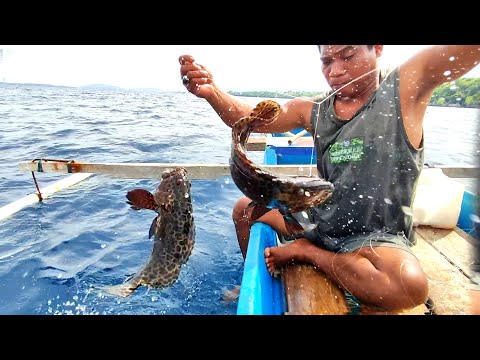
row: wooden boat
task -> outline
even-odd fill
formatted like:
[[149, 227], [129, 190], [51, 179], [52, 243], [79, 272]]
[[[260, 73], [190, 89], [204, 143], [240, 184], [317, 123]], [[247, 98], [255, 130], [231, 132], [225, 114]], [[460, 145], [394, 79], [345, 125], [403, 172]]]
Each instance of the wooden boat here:
[[[277, 235], [270, 226], [257, 222], [252, 227], [241, 286], [237, 314], [242, 315], [319, 314], [352, 314], [359, 311], [363, 313], [388, 313], [377, 309], [371, 309], [364, 306], [353, 306], [346, 294], [321, 272], [306, 264], [289, 265], [283, 269], [279, 278], [273, 278], [266, 269], [264, 258], [264, 247], [276, 246], [279, 242]], [[420, 225], [416, 227], [417, 243], [413, 249], [427, 274], [429, 281], [429, 299], [426, 304], [399, 314], [468, 314], [470, 310], [471, 289], [478, 289], [479, 280], [471, 270], [472, 254], [479, 238], [477, 230], [478, 220], [475, 209], [476, 196], [472, 192], [464, 191], [459, 218], [455, 229], [443, 229]], [[264, 152], [264, 163], [268, 165], [309, 165], [313, 154], [312, 137], [302, 137], [290, 145], [286, 137], [269, 137]], [[442, 172], [451, 178], [478, 178], [478, 168], [471, 166], [454, 167], [441, 165]]]
[[[279, 278], [273, 278], [267, 271], [263, 255], [265, 247], [278, 245], [276, 233], [267, 225], [258, 223], [253, 225], [245, 264], [237, 310], [237, 314], [279, 315], [284, 314], [345, 314], [354, 313], [351, 302], [347, 301], [346, 294], [319, 271], [308, 265], [303, 264], [291, 265], [284, 268]], [[479, 241], [479, 235], [476, 228], [478, 221], [476, 214], [476, 195], [464, 190], [461, 209], [456, 228], [448, 230], [426, 226], [416, 227], [417, 243], [413, 250], [420, 260], [429, 280], [429, 302], [405, 313], [412, 314], [468, 314], [470, 307], [470, 292], [472, 288], [479, 290], [479, 280], [470, 269], [472, 254]], [[108, 174], [117, 177], [137, 179], [142, 178], [159, 178], [164, 170], [175, 165], [186, 166], [192, 180], [199, 179], [210, 179], [230, 175], [229, 164], [116, 163], [90, 163], [61, 160], [38, 160], [19, 162], [20, 170], [32, 172], [50, 172], [75, 174], [51, 186], [47, 195], [87, 178], [91, 173]], [[264, 168], [281, 175], [307, 175], [315, 165], [309, 165], [313, 152], [311, 137], [300, 137], [291, 145], [293, 137], [284, 137], [250, 138], [247, 150], [264, 151]], [[440, 166], [443, 173], [452, 178], [478, 178], [479, 169], [473, 166]], [[37, 193], [20, 200], [14, 204], [10, 204], [0, 209], [0, 220], [42, 198]], [[361, 313], [378, 312], [378, 309], [369, 309], [362, 307]]]

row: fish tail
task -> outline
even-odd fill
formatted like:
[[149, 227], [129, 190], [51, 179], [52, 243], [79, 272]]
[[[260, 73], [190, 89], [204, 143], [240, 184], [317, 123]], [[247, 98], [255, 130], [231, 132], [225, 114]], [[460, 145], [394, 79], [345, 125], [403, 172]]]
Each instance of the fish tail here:
[[138, 278], [135, 278], [130, 281], [126, 283], [116, 285], [108, 286], [103, 287], [102, 290], [112, 295], [118, 296], [121, 297], [127, 297], [131, 295], [141, 284], [141, 283]]
[[131, 295], [136, 289], [142, 285], [142, 277], [141, 272], [136, 275], [127, 282], [121, 284], [103, 287], [103, 290], [112, 295], [123, 297], [127, 297]]

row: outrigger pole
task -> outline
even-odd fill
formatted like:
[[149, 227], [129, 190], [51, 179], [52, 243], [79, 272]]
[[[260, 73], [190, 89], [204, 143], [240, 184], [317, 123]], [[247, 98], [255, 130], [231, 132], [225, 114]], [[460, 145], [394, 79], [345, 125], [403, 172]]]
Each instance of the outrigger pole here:
[[[120, 178], [139, 179], [160, 179], [162, 174], [165, 170], [177, 167], [182, 167], [186, 169], [190, 180], [213, 179], [231, 175], [229, 164], [199, 164], [171, 163], [93, 163], [72, 161], [42, 160], [19, 162], [20, 171], [55, 173], [84, 173], [105, 174]], [[310, 170], [314, 171], [315, 165], [261, 165], [262, 169], [269, 171], [277, 175], [284, 176], [300, 175], [309, 176]]]
[[[160, 179], [162, 174], [165, 170], [177, 167], [184, 167], [187, 171], [191, 180], [213, 179], [231, 175], [229, 164], [216, 164], [160, 163], [96, 163], [59, 160], [39, 160], [20, 162], [20, 171], [54, 173], [80, 173], [105, 174], [120, 178], [139, 179]], [[311, 173], [315, 173], [316, 164], [314, 165], [259, 165], [264, 170], [269, 171], [279, 176], [310, 176]], [[440, 168], [448, 176], [452, 178], [478, 178], [480, 174], [479, 168], [472, 165], [451, 166], [441, 165], [436, 165], [435, 168]]]
[[78, 173], [70, 176], [64, 179], [58, 181], [44, 188], [39, 192], [32, 193], [11, 203], [0, 208], [0, 221], [21, 210], [29, 206], [39, 202], [44, 199], [56, 192], [74, 185], [81, 181], [82, 181], [91, 176], [93, 174], [85, 173]]

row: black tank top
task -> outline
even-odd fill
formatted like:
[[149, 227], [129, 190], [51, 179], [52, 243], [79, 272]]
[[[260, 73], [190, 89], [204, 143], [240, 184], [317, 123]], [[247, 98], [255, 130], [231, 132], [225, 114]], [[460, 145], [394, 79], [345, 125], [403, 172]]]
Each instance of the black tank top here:
[[317, 156], [317, 167], [320, 175], [334, 184], [335, 188], [332, 198], [328, 202], [313, 210], [314, 220], [318, 225], [317, 230], [328, 236], [340, 239], [354, 235], [367, 234], [374, 232], [397, 235], [402, 234], [414, 244], [413, 231], [412, 206], [416, 185], [424, 162], [423, 135], [419, 151], [409, 141], [404, 127], [399, 100], [399, 71], [397, 67], [385, 77], [376, 91], [349, 121], [340, 120], [335, 114], [334, 105], [334, 96], [319, 104], [318, 101], [312, 108], [311, 121]]

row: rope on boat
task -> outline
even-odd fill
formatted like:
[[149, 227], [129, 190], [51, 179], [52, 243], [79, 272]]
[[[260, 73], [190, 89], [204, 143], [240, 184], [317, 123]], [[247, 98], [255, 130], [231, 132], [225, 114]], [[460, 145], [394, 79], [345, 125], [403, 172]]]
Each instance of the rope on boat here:
[[[74, 163], [74, 160], [53, 159], [46, 159], [36, 158], [38, 159], [33, 159], [32, 162], [38, 161], [37, 167], [37, 171], [39, 172], [43, 172], [42, 161], [47, 162], [47, 161], [64, 162], [67, 164], [67, 171], [68, 173], [72, 173], [71, 164]], [[37, 190], [37, 194], [36, 194], [38, 197], [40, 202], [44, 201], [43, 200], [42, 194], [39, 187], [37, 180], [35, 176], [34, 171], [32, 171], [32, 176]]]
[[33, 159], [32, 162], [38, 161], [37, 168], [37, 172], [43, 172], [42, 161], [45, 162], [51, 161], [54, 162], [63, 162], [67, 164], [67, 173], [72, 173], [72, 171], [71, 164], [75, 162], [74, 160], [56, 159], [46, 159], [36, 158], [38, 159]]

